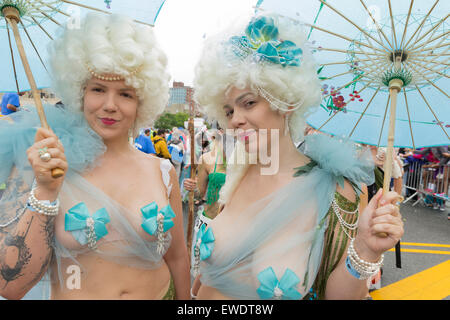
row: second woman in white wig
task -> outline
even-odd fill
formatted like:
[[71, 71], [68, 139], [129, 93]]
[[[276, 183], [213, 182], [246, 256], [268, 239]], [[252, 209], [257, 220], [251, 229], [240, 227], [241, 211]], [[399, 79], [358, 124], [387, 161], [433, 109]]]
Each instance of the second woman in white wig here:
[[[201, 229], [192, 244], [196, 260], [192, 270], [198, 277], [192, 293], [200, 299], [301, 299], [305, 298], [336, 299], [362, 299], [367, 292], [366, 279], [376, 272], [382, 263], [382, 253], [393, 246], [404, 232], [398, 208], [391, 204], [396, 202], [397, 194], [389, 193], [382, 197], [380, 192], [369, 204], [362, 215], [358, 215], [358, 191], [362, 183], [369, 184], [373, 181], [372, 165], [369, 154], [360, 155], [352, 144], [338, 141], [322, 135], [313, 135], [306, 138], [306, 155], [298, 152], [294, 145], [304, 128], [304, 120], [320, 101], [320, 87], [314, 62], [306, 45], [306, 39], [299, 25], [283, 17], [266, 15], [254, 17], [245, 28], [241, 26], [207, 40], [196, 70], [195, 86], [197, 102], [224, 127], [236, 130], [238, 139], [234, 155], [228, 161], [226, 183], [222, 189], [220, 201], [225, 205], [223, 211], [205, 228]], [[380, 232], [389, 233], [388, 239], [375, 236]], [[265, 162], [270, 149], [272, 163]]]

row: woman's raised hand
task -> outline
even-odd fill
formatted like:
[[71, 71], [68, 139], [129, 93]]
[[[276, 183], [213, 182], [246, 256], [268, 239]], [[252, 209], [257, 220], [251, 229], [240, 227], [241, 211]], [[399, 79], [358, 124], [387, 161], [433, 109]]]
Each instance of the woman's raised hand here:
[[36, 197], [40, 200], [49, 200], [53, 201], [56, 199], [60, 189], [64, 180], [64, 176], [57, 178], [53, 178], [51, 172], [53, 168], [62, 168], [66, 173], [68, 166], [64, 151], [63, 145], [56, 135], [50, 130], [42, 128], [38, 128], [35, 137], [35, 142], [27, 151], [27, 156], [35, 176], [37, 186]]
[[[371, 200], [360, 217], [358, 227], [358, 232], [354, 242], [355, 249], [361, 257], [363, 259], [371, 261], [377, 261], [381, 254], [395, 246], [404, 234], [403, 221], [399, 210], [399, 206], [398, 202], [401, 197], [395, 192], [388, 192], [383, 196], [381, 188], [376, 195]], [[387, 234], [387, 238], [379, 235], [383, 233]]]

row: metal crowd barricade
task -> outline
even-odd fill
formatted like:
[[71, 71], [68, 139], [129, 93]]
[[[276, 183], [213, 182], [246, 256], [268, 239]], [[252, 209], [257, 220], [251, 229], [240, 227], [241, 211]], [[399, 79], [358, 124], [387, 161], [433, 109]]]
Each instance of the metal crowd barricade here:
[[449, 175], [450, 169], [450, 165], [442, 165], [435, 167], [428, 167], [422, 168], [422, 182], [419, 186], [419, 191], [422, 200], [424, 196], [430, 195], [434, 198], [439, 199], [443, 201], [449, 201], [449, 181], [450, 177]]
[[417, 162], [409, 163], [405, 168], [404, 178], [403, 176], [405, 190], [409, 190], [413, 192], [413, 194], [407, 197], [404, 202], [405, 203], [417, 196], [417, 200], [414, 202], [413, 206], [420, 202], [424, 203], [425, 198], [429, 196], [442, 201], [448, 201], [450, 194], [449, 186], [450, 184], [450, 165], [444, 165], [433, 167], [426, 165], [418, 161]]
[[419, 191], [420, 183], [421, 185], [422, 174], [421, 174], [423, 162], [421, 161], [415, 161], [411, 162], [404, 166], [403, 186], [405, 190], [405, 194], [408, 195], [408, 193], [412, 192], [412, 195], [407, 196], [403, 203], [406, 203], [418, 195], [418, 199], [413, 205], [413, 206], [417, 204], [420, 200]]

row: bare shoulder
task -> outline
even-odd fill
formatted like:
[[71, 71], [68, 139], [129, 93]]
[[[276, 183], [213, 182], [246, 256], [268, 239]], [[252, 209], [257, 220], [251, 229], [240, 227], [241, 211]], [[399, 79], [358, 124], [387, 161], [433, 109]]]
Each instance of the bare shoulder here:
[[138, 166], [143, 170], [153, 170], [160, 167], [161, 161], [162, 159], [153, 154], [149, 154], [142, 152], [138, 150], [135, 150], [133, 155], [135, 159], [138, 163]]
[[357, 197], [355, 192], [351, 184], [345, 178], [344, 183], [344, 188], [340, 187], [342, 186], [337, 185], [336, 191], [345, 198], [351, 202], [355, 203], [357, 199], [356, 197]]
[[[139, 167], [143, 170], [147, 171], [151, 171], [153, 172], [158, 171], [162, 172], [163, 180], [167, 179], [166, 177], [167, 173], [170, 177], [170, 184], [174, 181], [178, 181], [176, 170], [168, 159], [160, 158], [153, 154], [147, 154], [136, 149], [135, 157]], [[165, 181], [169, 183], [169, 180]]]

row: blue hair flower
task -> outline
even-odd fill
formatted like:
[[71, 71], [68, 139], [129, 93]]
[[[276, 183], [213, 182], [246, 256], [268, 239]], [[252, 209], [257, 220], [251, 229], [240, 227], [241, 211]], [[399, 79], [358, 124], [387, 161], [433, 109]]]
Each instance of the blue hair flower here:
[[232, 44], [234, 53], [241, 58], [245, 58], [249, 55], [253, 55], [256, 61], [264, 60], [273, 63], [282, 65], [283, 67], [288, 66], [300, 66], [303, 52], [294, 42], [287, 40], [281, 40], [278, 38], [279, 34], [278, 29], [275, 25], [273, 18], [263, 17], [253, 18], [245, 30], [245, 36], [235, 36], [231, 37], [230, 42]]

